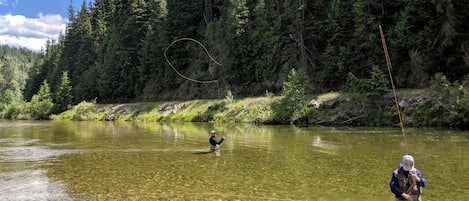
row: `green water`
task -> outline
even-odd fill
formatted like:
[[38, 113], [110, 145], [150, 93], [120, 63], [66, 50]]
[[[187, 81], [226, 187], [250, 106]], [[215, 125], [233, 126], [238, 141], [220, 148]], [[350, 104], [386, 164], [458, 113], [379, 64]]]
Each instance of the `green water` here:
[[[235, 125], [142, 123], [120, 122], [74, 122], [0, 121], [0, 200], [311, 200], [328, 201], [395, 200], [389, 189], [390, 174], [397, 166], [402, 155], [407, 151], [400, 128], [345, 128]], [[429, 129], [406, 129], [406, 139], [409, 151], [416, 158], [416, 168], [420, 169], [430, 185], [423, 190], [423, 200], [453, 200], [458, 201], [469, 200], [469, 132]], [[220, 138], [223, 134], [227, 140], [221, 145], [221, 155], [195, 153], [208, 150], [208, 132], [216, 128]]]

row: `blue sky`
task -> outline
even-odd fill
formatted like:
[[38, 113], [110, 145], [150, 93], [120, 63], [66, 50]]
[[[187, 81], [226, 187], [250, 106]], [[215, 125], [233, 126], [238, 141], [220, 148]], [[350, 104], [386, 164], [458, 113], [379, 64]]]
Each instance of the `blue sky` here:
[[[56, 40], [60, 33], [64, 33], [65, 27], [68, 20], [68, 9], [70, 4], [70, 0], [0, 0], [0, 44], [7, 44], [16, 47], [24, 47], [36, 51], [40, 51], [43, 47], [47, 39]], [[72, 2], [76, 12], [81, 7], [83, 0], [73, 0]], [[85, 0], [85, 2], [89, 2], [91, 0]]]

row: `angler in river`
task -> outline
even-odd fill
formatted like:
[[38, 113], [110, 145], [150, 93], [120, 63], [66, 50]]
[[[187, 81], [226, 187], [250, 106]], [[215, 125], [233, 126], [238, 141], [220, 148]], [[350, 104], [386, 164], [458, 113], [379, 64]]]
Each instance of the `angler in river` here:
[[219, 142], [216, 138], [217, 132], [214, 130], [212, 130], [211, 133], [211, 135], [209, 139], [210, 147], [210, 152], [215, 152], [215, 153], [218, 157], [220, 154], [219, 149], [220, 145], [220, 143], [221, 145], [225, 138], [224, 135]]
[[396, 201], [421, 201], [422, 187], [426, 187], [427, 183], [426, 179], [424, 178], [419, 170], [414, 167], [414, 158], [410, 155], [404, 155], [398, 169], [393, 172], [390, 184], [391, 191], [396, 195]]
[[210, 133], [209, 144], [210, 146], [209, 151], [194, 152], [193, 154], [202, 154], [215, 153], [215, 155], [220, 156], [220, 150], [219, 152], [220, 146], [223, 142], [225, 138], [224, 136], [219, 140], [218, 141], [216, 137], [217, 133], [215, 130], [212, 130]]

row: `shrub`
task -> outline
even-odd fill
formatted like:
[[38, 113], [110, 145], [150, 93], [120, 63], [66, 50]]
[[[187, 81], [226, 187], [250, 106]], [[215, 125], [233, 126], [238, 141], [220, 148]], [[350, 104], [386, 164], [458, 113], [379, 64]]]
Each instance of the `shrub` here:
[[21, 101], [17, 101], [19, 102], [13, 102], [5, 106], [3, 111], [2, 118], [9, 119], [29, 119], [30, 117], [30, 115], [27, 108], [29, 108], [28, 103]]
[[90, 120], [96, 120], [96, 118], [102, 118], [104, 114], [95, 114], [96, 107], [96, 103], [94, 101], [92, 102], [82, 101], [77, 105], [72, 108], [72, 110], [67, 111], [59, 115], [59, 118], [63, 120], [77, 120], [81, 121]]

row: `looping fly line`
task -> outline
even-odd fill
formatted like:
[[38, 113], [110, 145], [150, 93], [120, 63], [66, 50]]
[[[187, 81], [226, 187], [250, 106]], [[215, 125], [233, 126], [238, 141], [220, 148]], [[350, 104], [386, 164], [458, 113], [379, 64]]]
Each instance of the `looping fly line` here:
[[191, 41], [196, 43], [202, 47], [205, 51], [211, 60], [218, 65], [222, 66], [222, 64], [217, 61], [212, 57], [207, 49], [203, 44], [196, 40], [191, 38], [181, 38], [174, 41], [165, 48], [164, 52], [164, 56], [166, 60], [166, 61], [175, 72], [181, 77], [187, 80], [194, 82], [206, 84], [209, 83], [214, 83], [219, 81], [217, 80], [210, 80], [206, 81], [193, 79], [184, 75], [179, 72], [169, 60], [167, 56], [167, 50], [173, 45], [178, 42], [186, 40], [187, 41]]

